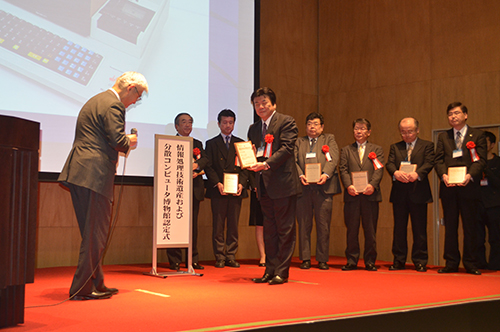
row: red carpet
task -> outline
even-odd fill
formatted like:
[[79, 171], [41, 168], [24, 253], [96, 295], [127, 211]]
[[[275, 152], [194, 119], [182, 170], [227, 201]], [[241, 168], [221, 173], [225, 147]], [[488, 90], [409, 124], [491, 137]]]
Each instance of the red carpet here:
[[[34, 283], [26, 286], [25, 324], [2, 331], [90, 331], [217, 331], [240, 330], [269, 326], [319, 320], [327, 320], [373, 314], [402, 311], [468, 302], [500, 299], [500, 272], [484, 271], [482, 276], [474, 276], [463, 273], [445, 275], [437, 273], [437, 268], [432, 268], [425, 273], [417, 273], [410, 264], [405, 271], [388, 271], [389, 262], [379, 262], [377, 272], [358, 271], [341, 271], [339, 267], [346, 262], [344, 258], [331, 257], [330, 270], [322, 271], [314, 267], [309, 270], [300, 270], [297, 258], [293, 263], [288, 284], [271, 286], [266, 284], [254, 284], [249, 279], [262, 276], [264, 269], [257, 266], [255, 261], [240, 261], [242, 267], [217, 269], [208, 261], [202, 276], [171, 276], [165, 279], [142, 275], [152, 268], [147, 265], [120, 265], [104, 267], [107, 287], [117, 287], [121, 291], [109, 300], [87, 301], [68, 301], [55, 306], [39, 307], [34, 306], [56, 304], [66, 299], [75, 267], [37, 269]], [[172, 272], [160, 265], [159, 272]]]

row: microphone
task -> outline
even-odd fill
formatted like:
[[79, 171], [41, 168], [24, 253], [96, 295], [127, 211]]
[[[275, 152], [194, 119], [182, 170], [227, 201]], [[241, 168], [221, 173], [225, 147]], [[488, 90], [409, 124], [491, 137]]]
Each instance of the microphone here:
[[136, 128], [132, 128], [131, 130], [131, 134], [136, 134], [134, 135], [138, 136], [138, 133]]

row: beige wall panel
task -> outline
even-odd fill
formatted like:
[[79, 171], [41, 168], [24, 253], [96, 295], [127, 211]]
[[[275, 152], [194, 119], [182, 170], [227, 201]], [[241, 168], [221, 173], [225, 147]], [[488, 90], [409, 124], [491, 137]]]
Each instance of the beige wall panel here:
[[76, 226], [76, 219], [73, 208], [69, 190], [57, 183], [39, 182], [39, 192], [44, 194], [43, 195], [39, 194], [39, 199], [38, 203], [39, 207], [39, 216], [38, 227], [71, 227]]
[[151, 263], [152, 259], [153, 231], [152, 225], [148, 226], [121, 226], [119, 221], [127, 219], [123, 218], [118, 220], [118, 224], [112, 235], [108, 249], [104, 257], [103, 264], [126, 264], [147, 263]]
[[499, 14], [500, 10], [500, 2], [496, 0], [463, 1], [459, 0], [448, 1], [442, 0], [431, 0], [431, 29], [432, 75], [435, 79], [460, 76], [500, 70], [500, 44], [497, 39], [500, 34]]
[[[430, 50], [429, 0], [414, 1], [384, 0], [384, 1], [370, 1], [370, 31], [369, 46], [370, 68], [370, 88], [405, 83], [428, 80], [430, 76], [431, 61]], [[359, 20], [357, 24], [367, 24]]]
[[278, 97], [285, 91], [296, 93], [317, 94], [317, 69], [318, 63], [317, 54], [317, 1], [288, 0], [286, 3], [280, 0], [267, 0], [261, 2], [260, 66], [261, 86], [269, 86], [277, 93]]
[[79, 250], [81, 239], [79, 231], [75, 220], [75, 227], [38, 227], [38, 241], [36, 257], [36, 267], [38, 268], [60, 266], [72, 266], [77, 264]]
[[355, 1], [329, 0], [320, 0], [319, 29], [320, 50], [319, 55], [319, 73], [320, 81], [319, 88], [320, 94], [324, 94], [368, 88], [369, 84], [370, 62], [369, 46], [370, 30], [370, 0]]

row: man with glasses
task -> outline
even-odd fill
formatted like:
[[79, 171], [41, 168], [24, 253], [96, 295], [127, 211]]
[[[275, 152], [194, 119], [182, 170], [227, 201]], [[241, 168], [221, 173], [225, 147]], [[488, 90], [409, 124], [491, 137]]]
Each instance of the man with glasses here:
[[393, 205], [394, 226], [392, 252], [395, 260], [389, 270], [405, 270], [408, 249], [407, 236], [407, 230], [408, 220], [410, 216], [413, 236], [413, 243], [411, 257], [417, 272], [426, 272], [426, 265], [428, 260], [427, 241], [427, 204], [433, 201], [428, 176], [434, 165], [434, 143], [419, 138], [419, 122], [413, 117], [403, 118], [399, 123], [399, 129], [402, 141], [391, 145], [386, 169], [392, 178], [392, 188], [390, 196], [390, 201]]
[[125, 110], [139, 100], [144, 92], [148, 93], [148, 85], [143, 75], [135, 72], [126, 72], [117, 79], [113, 87], [93, 97], [82, 107], [77, 120], [74, 143], [63, 169], [58, 179], [65, 186], [69, 188], [82, 239], [78, 264], [70, 290], [71, 300], [89, 300], [109, 298], [119, 290], [115, 288], [109, 288], [104, 285], [104, 277], [101, 264], [103, 253], [107, 244], [113, 197], [114, 179], [119, 152], [126, 153], [137, 146], [137, 135], [125, 135]]
[[[470, 127], [466, 123], [468, 116], [468, 111], [466, 106], [459, 102], [455, 102], [448, 105], [447, 110], [448, 121], [452, 128], [439, 135], [436, 149], [435, 166], [437, 174], [441, 181], [440, 188], [440, 195], [443, 211], [445, 230], [444, 258], [447, 266], [437, 271], [441, 273], [457, 273], [461, 258], [459, 249], [458, 236], [459, 214], [462, 218], [462, 222], [464, 242], [463, 251], [463, 264], [468, 274], [481, 275], [475, 255], [477, 243], [476, 238], [477, 210], [480, 197], [480, 183], [486, 163], [487, 153], [485, 136], [483, 131]], [[450, 181], [449, 172], [459, 170], [452, 167], [465, 167], [465, 176], [457, 181]]]

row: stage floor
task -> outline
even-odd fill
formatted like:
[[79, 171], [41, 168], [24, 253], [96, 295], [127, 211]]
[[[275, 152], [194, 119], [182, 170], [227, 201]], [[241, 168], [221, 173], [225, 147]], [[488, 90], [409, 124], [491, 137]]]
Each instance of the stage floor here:
[[[345, 258], [331, 256], [329, 270], [319, 270], [315, 261], [309, 270], [299, 270], [300, 261], [295, 257], [292, 265], [289, 283], [282, 285], [255, 284], [249, 279], [263, 276], [264, 268], [257, 266], [257, 261], [240, 261], [241, 268], [215, 268], [212, 262], [204, 262], [205, 270], [196, 270], [204, 276], [185, 275], [162, 278], [143, 275], [151, 270], [151, 265], [122, 265], [104, 266], [107, 286], [119, 288], [119, 293], [110, 299], [94, 301], [69, 301], [58, 304], [68, 298], [68, 291], [75, 267], [64, 267], [36, 269], [35, 283], [26, 285], [25, 323], [3, 331], [105, 331], [230, 331], [322, 321], [398, 312], [468, 303], [500, 300], [500, 271], [483, 271], [483, 276], [475, 276], [464, 273], [437, 274], [438, 267], [432, 267], [425, 273], [416, 272], [410, 264], [404, 271], [389, 271], [390, 262], [377, 262], [378, 272], [369, 272], [361, 269], [354, 271], [341, 271]], [[165, 265], [159, 264], [159, 272], [173, 272]]]

